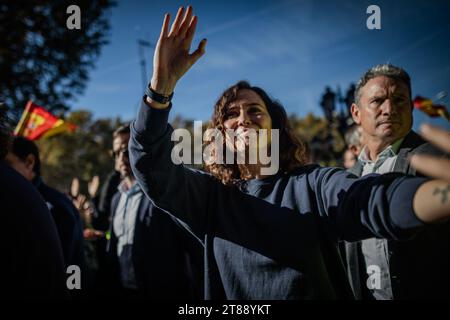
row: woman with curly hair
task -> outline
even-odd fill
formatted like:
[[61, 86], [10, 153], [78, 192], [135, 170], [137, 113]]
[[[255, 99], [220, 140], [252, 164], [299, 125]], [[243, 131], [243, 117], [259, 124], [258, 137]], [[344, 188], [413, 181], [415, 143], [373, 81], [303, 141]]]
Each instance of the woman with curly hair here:
[[[292, 134], [284, 109], [261, 89], [241, 81], [225, 91], [216, 104], [210, 128], [224, 135], [225, 139], [209, 148], [214, 158], [219, 159], [222, 152], [233, 152], [233, 160], [243, 153], [245, 162], [232, 163], [217, 161], [206, 165], [207, 173], [194, 170], [172, 162], [172, 128], [167, 121], [171, 105], [170, 100], [177, 82], [204, 53], [207, 40], [202, 40], [193, 54], [189, 53], [198, 19], [189, 7], [180, 9], [169, 31], [169, 15], [165, 16], [159, 40], [155, 50], [153, 75], [137, 118], [131, 125], [130, 158], [134, 173], [147, 196], [159, 207], [176, 218], [205, 246], [205, 299], [331, 299], [352, 297], [337, 247], [337, 241], [341, 239], [352, 241], [375, 236], [398, 239], [412, 236], [427, 223], [447, 218], [450, 214], [449, 203], [441, 203], [438, 197], [432, 195], [433, 188], [447, 186], [445, 181], [406, 177], [399, 175], [369, 176], [358, 180], [341, 169], [308, 164], [306, 146]], [[279, 147], [279, 154], [270, 154], [272, 160], [279, 158], [279, 166], [275, 173], [267, 173], [268, 164], [262, 160], [260, 151], [275, 150]], [[260, 137], [256, 143], [251, 143], [251, 131], [268, 132], [266, 139]], [[256, 150], [258, 157], [252, 162], [249, 155]]]
[[[226, 137], [220, 149], [223, 152], [222, 159], [226, 158], [226, 154], [223, 150], [236, 148], [232, 163], [228, 163], [223, 161], [211, 161], [211, 164], [206, 163], [205, 169], [221, 181], [223, 184], [228, 185], [239, 183], [247, 177], [251, 177], [252, 173], [247, 171], [251, 168], [247, 165], [240, 165], [237, 160], [237, 152], [241, 151], [248, 163], [249, 158], [248, 149], [252, 147], [250, 143], [250, 129], [257, 131], [264, 128], [257, 126], [248, 124], [243, 126], [248, 130], [244, 130], [237, 137], [237, 141], [231, 142], [231, 138], [227, 131], [236, 132], [237, 121], [236, 116], [239, 111], [234, 107], [230, 109], [230, 105], [235, 103], [238, 98], [248, 96], [255, 99], [258, 103], [250, 107], [246, 112], [249, 118], [253, 118], [253, 122], [261, 122], [261, 118], [269, 119], [271, 124], [265, 128], [268, 131], [266, 135], [268, 140], [272, 138], [271, 132], [275, 129], [279, 131], [277, 138], [278, 148], [282, 153], [269, 156], [276, 156], [279, 169], [283, 172], [287, 173], [306, 164], [308, 158], [308, 154], [306, 146], [304, 142], [296, 137], [283, 107], [279, 102], [272, 100], [264, 90], [258, 87], [252, 86], [247, 81], [241, 81], [226, 90], [221, 96], [215, 105], [212, 119], [209, 125], [208, 129], [216, 129], [219, 134]], [[205, 144], [205, 151], [210, 144], [213, 155], [207, 155], [217, 159], [216, 152], [218, 140], [208, 138]], [[257, 137], [254, 146], [257, 147], [256, 154], [264, 153], [261, 147], [257, 145], [262, 139]], [[269, 151], [266, 146], [264, 151]], [[270, 141], [265, 145], [271, 145]], [[242, 144], [238, 143], [243, 140]]]

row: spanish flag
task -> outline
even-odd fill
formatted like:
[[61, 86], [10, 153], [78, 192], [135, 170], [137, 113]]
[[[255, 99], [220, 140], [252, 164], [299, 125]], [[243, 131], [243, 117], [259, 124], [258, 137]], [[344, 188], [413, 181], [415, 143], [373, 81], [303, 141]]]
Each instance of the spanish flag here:
[[73, 132], [76, 128], [76, 125], [69, 123], [57, 118], [45, 109], [42, 107], [35, 104], [30, 100], [27, 104], [20, 120], [13, 133], [17, 136], [22, 136], [30, 140], [37, 140], [44, 137], [44, 138], [52, 136], [65, 131]]
[[437, 104], [434, 103], [431, 99], [422, 97], [421, 96], [417, 96], [414, 100], [413, 102], [415, 107], [416, 108], [422, 111], [431, 117], [442, 117], [450, 121], [450, 116], [445, 105]]

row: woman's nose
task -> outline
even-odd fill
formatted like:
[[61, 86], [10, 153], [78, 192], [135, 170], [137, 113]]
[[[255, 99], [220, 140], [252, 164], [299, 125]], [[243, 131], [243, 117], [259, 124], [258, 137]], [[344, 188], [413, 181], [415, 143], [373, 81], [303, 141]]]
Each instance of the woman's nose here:
[[246, 112], [244, 111], [242, 112], [241, 112], [239, 117], [238, 120], [238, 126], [247, 126], [251, 124], [251, 122]]

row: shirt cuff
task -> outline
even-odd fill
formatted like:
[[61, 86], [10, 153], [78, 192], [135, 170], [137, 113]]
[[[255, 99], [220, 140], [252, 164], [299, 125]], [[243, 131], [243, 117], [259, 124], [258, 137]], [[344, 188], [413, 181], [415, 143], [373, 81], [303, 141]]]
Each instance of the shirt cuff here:
[[145, 103], [144, 100], [142, 100], [140, 109], [137, 116], [136, 120], [134, 122], [134, 129], [138, 135], [147, 137], [153, 141], [164, 135], [167, 129], [169, 113], [173, 104], [171, 102], [168, 107], [164, 109], [159, 109], [153, 108]]

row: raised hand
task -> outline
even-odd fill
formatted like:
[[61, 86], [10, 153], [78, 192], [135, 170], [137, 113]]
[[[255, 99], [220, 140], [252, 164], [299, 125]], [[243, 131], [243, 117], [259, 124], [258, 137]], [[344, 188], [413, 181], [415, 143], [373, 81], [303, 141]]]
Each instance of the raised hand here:
[[76, 199], [73, 200], [73, 203], [77, 210], [78, 210], [83, 222], [85, 226], [90, 227], [92, 226], [92, 221], [95, 211], [94, 207], [92, 203], [85, 195], [81, 194], [79, 194]]
[[79, 179], [76, 177], [72, 179], [71, 187], [70, 192], [71, 197], [74, 199], [78, 198], [80, 187]]
[[[411, 165], [419, 171], [427, 176], [446, 180], [450, 183], [450, 159], [441, 157], [442, 158], [424, 155], [415, 155], [411, 157]], [[448, 154], [450, 154], [450, 132], [439, 128], [428, 125], [423, 125], [421, 128], [421, 132], [422, 136]]]
[[74, 198], [73, 203], [77, 210], [81, 213], [82, 210], [84, 210], [85, 203], [87, 202], [87, 198], [85, 195], [77, 193], [79, 194]]
[[165, 15], [160, 35], [155, 51], [154, 58], [153, 76], [151, 82], [151, 88], [158, 93], [164, 95], [169, 95], [173, 92], [177, 82], [195, 63], [205, 52], [206, 38], [199, 43], [198, 47], [193, 53], [189, 54], [198, 19], [193, 13], [192, 7], [188, 6], [186, 10], [181, 6], [169, 32], [169, 28], [170, 14]]
[[91, 199], [94, 199], [96, 196], [97, 195], [100, 183], [100, 180], [98, 175], [95, 175], [89, 183], [88, 181], [88, 192], [90, 196]]

